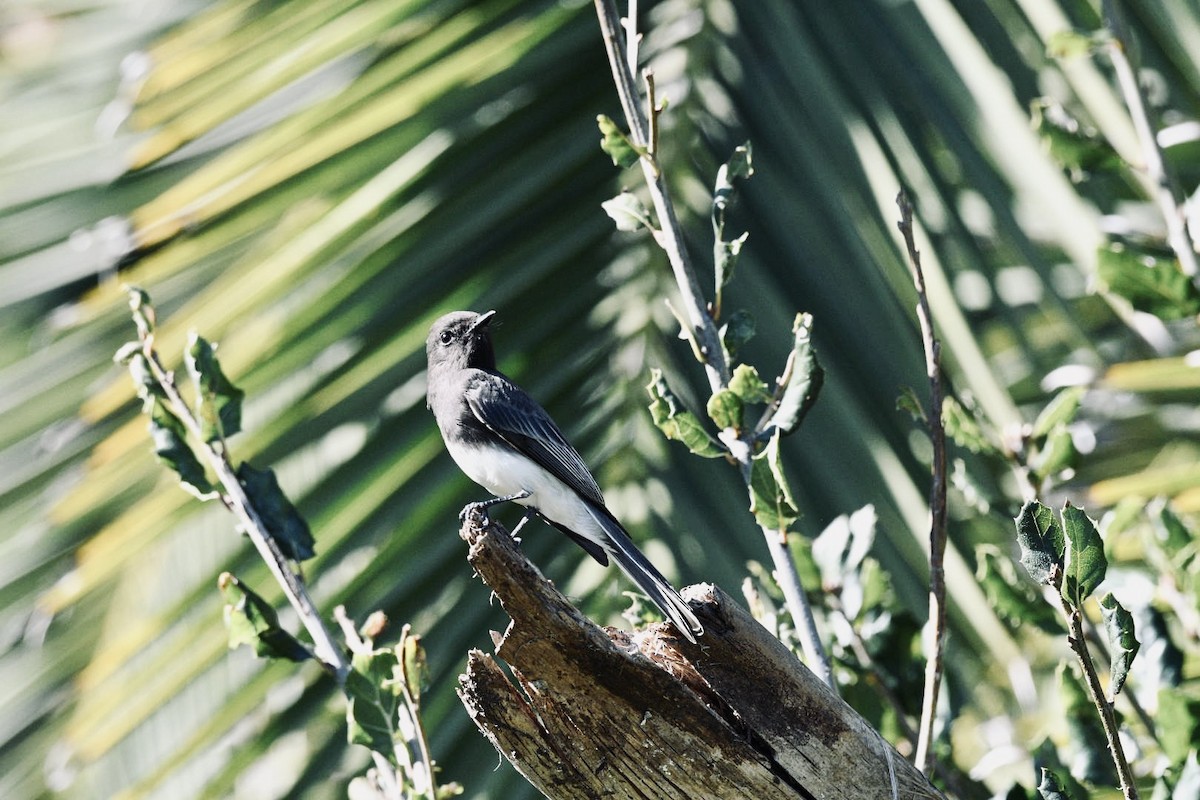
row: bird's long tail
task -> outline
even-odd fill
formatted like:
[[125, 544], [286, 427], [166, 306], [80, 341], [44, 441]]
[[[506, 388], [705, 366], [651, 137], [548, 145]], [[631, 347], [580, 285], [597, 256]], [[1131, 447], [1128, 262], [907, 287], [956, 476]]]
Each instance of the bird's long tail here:
[[588, 504], [590, 513], [607, 534], [606, 540], [602, 545], [604, 550], [620, 568], [650, 599], [685, 638], [692, 643], [696, 643], [695, 636], [703, 633], [703, 627], [690, 608], [669, 582], [637, 548], [621, 525], [602, 509], [597, 509]]

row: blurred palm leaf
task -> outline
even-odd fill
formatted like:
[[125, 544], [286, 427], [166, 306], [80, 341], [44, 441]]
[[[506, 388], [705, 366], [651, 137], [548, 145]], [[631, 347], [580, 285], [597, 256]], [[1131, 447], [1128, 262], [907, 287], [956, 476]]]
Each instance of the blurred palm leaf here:
[[[274, 468], [316, 532], [318, 557], [307, 567], [322, 609], [343, 601], [357, 618], [378, 607], [424, 634], [436, 689], [426, 707], [436, 758], [475, 796], [518, 797], [529, 791], [474, 732], [451, 692], [466, 651], [504, 621], [465, 566], [454, 515], [473, 493], [445, 457], [423, 403], [423, 339], [430, 320], [449, 308], [497, 308], [502, 364], [566, 425], [638, 535], [662, 534], [671, 550], [649, 541], [650, 555], [683, 580], [739, 585], [745, 560], [764, 556], [734, 475], [661, 442], [644, 411], [647, 367], [662, 366], [685, 397], [692, 368], [661, 301], [670, 280], [643, 239], [614, 233], [599, 206], [620, 180], [599, 147], [594, 117], [616, 106], [590, 6], [537, 0], [174, 3], [162, 18], [130, 18], [122, 4], [13, 5], [0, 13], [6, 48], [0, 90], [23, 113], [0, 127], [0, 272], [5, 313], [0, 319], [0, 519], [3, 718], [0, 744], [0, 795], [73, 797], [340, 796], [366, 754], [346, 747], [330, 684], [316, 670], [261, 663], [225, 648], [215, 576], [228, 569], [276, 600], [266, 575], [219, 509], [198, 506], [155, 465], [126, 380], [107, 359], [131, 333], [119, 282], [146, 285], [161, 310], [161, 352], [176, 359], [191, 328], [220, 343], [223, 367], [249, 394], [237, 455]], [[1103, 233], [1100, 216], [1141, 195], [1136, 176], [1074, 186], [1041, 149], [1025, 111], [1047, 81], [1123, 155], [1134, 149], [1119, 99], [1093, 61], [1048, 62], [1037, 45], [1065, 26], [1096, 27], [1074, 4], [886, 4], [846, 7], [663, 0], [645, 13], [645, 47], [671, 106], [663, 139], [699, 254], [708, 252], [706, 185], [736, 143], [751, 139], [758, 168], [736, 215], [751, 236], [724, 305], [752, 310], [761, 333], [743, 352], [767, 376], [781, 370], [795, 311], [812, 311], [828, 385], [785, 457], [809, 533], [870, 501], [880, 512], [880, 553], [901, 596], [921, 613], [926, 474], [909, 422], [893, 408], [901, 385], [924, 385], [907, 273], [896, 246], [894, 193], [909, 186], [928, 237], [923, 254], [952, 379], [1001, 428], [1044, 403], [1043, 375], [1069, 362], [1095, 370], [1156, 355], [1105, 302], [1081, 290]], [[1000, 676], [1019, 649], [978, 592], [965, 555], [949, 562], [957, 632], [950, 693], [968, 720], [1022, 712]], [[1200, 72], [1180, 37], [1200, 22], [1183, 0], [1140, 3], [1135, 23], [1146, 61], [1174, 88], [1167, 105], [1195, 114]], [[1126, 442], [1091, 459], [1077, 486], [1151, 466], [1165, 441], [1194, 448], [1194, 432], [1140, 404], [1124, 417], [1095, 415], [1102, 441]], [[525, 538], [529, 555], [600, 618], [616, 618], [620, 583], [542, 529]], [[996, 501], [995, 513], [955, 525], [957, 544], [1009, 539], [1003, 477], [974, 464]], [[85, 125], [125, 116], [117, 136], [98, 139]], [[1179, 352], [1192, 334], [1180, 327], [1151, 342]], [[56, 42], [32, 55], [11, 45], [47, 33]], [[1194, 381], [1175, 396], [1194, 403]]]

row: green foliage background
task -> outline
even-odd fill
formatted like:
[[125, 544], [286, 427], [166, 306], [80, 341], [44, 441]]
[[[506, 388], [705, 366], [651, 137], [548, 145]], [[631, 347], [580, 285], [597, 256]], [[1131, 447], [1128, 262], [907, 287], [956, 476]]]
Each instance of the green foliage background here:
[[[529, 791], [474, 730], [452, 693], [468, 647], [484, 647], [505, 618], [466, 567], [456, 511], [477, 495], [445, 456], [423, 399], [423, 341], [430, 322], [446, 310], [496, 308], [502, 367], [543, 401], [591, 462], [616, 511], [678, 583], [713, 581], [736, 593], [748, 560], [766, 560], [735, 474], [662, 441], [645, 412], [648, 369], [659, 366], [696, 409], [703, 393], [662, 298], [673, 290], [661, 255], [641, 236], [615, 232], [599, 205], [635, 176], [618, 174], [598, 146], [597, 113], [618, 114], [591, 4], [542, 0], [180, 0], [137, 6], [113, 0], [14, 0], [0, 17], [0, 414], [0, 797], [340, 797], [367, 755], [347, 747], [335, 691], [316, 671], [227, 651], [215, 576], [226, 569], [276, 600], [267, 575], [221, 509], [197, 504], [156, 465], [128, 380], [109, 358], [132, 335], [121, 283], [146, 286], [163, 317], [159, 350], [180, 359], [189, 329], [220, 343], [223, 368], [248, 394], [236, 455], [273, 468], [316, 534], [318, 557], [305, 565], [322, 609], [343, 602], [359, 620], [377, 607], [424, 635], [435, 689], [425, 706], [435, 757], [471, 796], [522, 797]], [[751, 310], [761, 332], [745, 353], [766, 377], [781, 369], [795, 312], [811, 311], [827, 382], [820, 401], [784, 451], [806, 535], [869, 502], [879, 513], [878, 556], [902, 601], [922, 617], [927, 445], [894, 403], [903, 385], [925, 385], [910, 282], [895, 232], [897, 188], [908, 186], [928, 239], [922, 249], [951, 382], [1000, 431], [1034, 418], [1069, 365], [1088, 377], [1082, 417], [1097, 446], [1054, 490], [1099, 514], [1124, 498], [1169, 493], [1182, 514], [1198, 507], [1196, 369], [1181, 358], [1198, 341], [1192, 318], [1163, 324], [1089, 289], [1101, 244], [1115, 231], [1137, 242], [1149, 207], [1145, 177], [1126, 168], [1068, 174], [1030, 126], [1029, 103], [1046, 94], [1094, 127], [1129, 164], [1139, 162], [1137, 143], [1104, 57], [1048, 58], [1045, 44], [1059, 31], [1100, 27], [1090, 2], [1027, 0], [817, 3], [666, 0], [642, 4], [644, 47], [670, 106], [662, 141], [697, 256], [710, 252], [706, 196], [716, 168], [742, 140], [753, 141], [756, 169], [733, 219], [751, 233], [724, 306]], [[972, 577], [975, 543], [994, 542], [1015, 561], [1011, 519], [1019, 508], [1010, 475], [960, 452], [974, 487], [952, 497], [950, 695], [956, 762], [967, 768], [1007, 745], [1014, 755], [977, 776], [999, 786], [1037, 780], [1025, 747], [1065, 724], [1050, 701], [1059, 646], [1001, 618]], [[1200, 13], [1190, 0], [1145, 0], [1129, 10], [1159, 124], [1183, 123], [1200, 113]], [[527, 553], [596, 618], [617, 622], [623, 584], [542, 528], [525, 536]], [[1190, 192], [1200, 172], [1194, 139], [1167, 153]]]

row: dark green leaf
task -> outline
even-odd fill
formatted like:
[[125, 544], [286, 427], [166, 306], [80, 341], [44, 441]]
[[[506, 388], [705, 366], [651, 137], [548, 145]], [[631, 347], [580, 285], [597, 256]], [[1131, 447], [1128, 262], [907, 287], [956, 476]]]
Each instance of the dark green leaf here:
[[221, 369], [215, 353], [215, 347], [206, 340], [193, 332], [190, 336], [185, 362], [197, 391], [196, 414], [205, 442], [211, 442], [235, 435], [241, 430], [241, 406], [244, 392], [229, 381]]
[[237, 476], [247, 495], [266, 527], [268, 533], [287, 557], [295, 561], [302, 561], [314, 556], [314, 540], [307, 523], [281, 489], [272, 469], [259, 470], [244, 462], [237, 468]]
[[758, 525], [766, 530], [783, 533], [798, 519], [799, 514], [783, 471], [780, 449], [781, 432], [777, 430], [764, 450], [752, 458], [750, 493], [750, 509]]
[[896, 406], [898, 410], [906, 411], [912, 417], [914, 421], [923, 425], [928, 423], [928, 418], [922, 404], [922, 402], [914, 389], [910, 386], [904, 385], [901, 389], [896, 401]]
[[1067, 793], [1059, 779], [1055, 774], [1046, 768], [1042, 768], [1040, 781], [1037, 789], [1043, 800], [1071, 800], [1071, 795]]
[[643, 227], [653, 231], [655, 227], [651, 220], [650, 212], [638, 197], [629, 192], [623, 192], [617, 196], [609, 200], [602, 202], [602, 208], [615, 223], [618, 230], [629, 231], [636, 231]]
[[721, 429], [732, 429], [740, 431], [743, 426], [743, 412], [744, 406], [740, 397], [733, 391], [729, 389], [722, 389], [710, 397], [706, 405], [706, 411], [711, 420]]
[[1021, 551], [1021, 563], [1036, 583], [1047, 584], [1051, 582], [1055, 567], [1062, 568], [1065, 549], [1063, 529], [1054, 518], [1054, 514], [1049, 508], [1034, 499], [1025, 505], [1016, 520], [1017, 536]]
[[1146, 312], [1165, 320], [1183, 319], [1200, 313], [1200, 292], [1192, 281], [1181, 272], [1174, 258], [1157, 256], [1149, 253], [1135, 251], [1130, 244], [1111, 242], [1098, 250], [1097, 275], [1102, 289], [1124, 297], [1138, 310]]
[[1173, 763], [1177, 763], [1186, 758], [1188, 753], [1200, 747], [1200, 700], [1193, 690], [1175, 687], [1162, 687], [1158, 693], [1157, 712], [1155, 720], [1162, 750]]
[[726, 453], [725, 448], [710, 435], [696, 416], [684, 408], [681, 402], [670, 389], [661, 371], [657, 369], [651, 369], [651, 381], [645, 386], [651, 398], [649, 408], [653, 422], [664, 434], [668, 439], [679, 441], [685, 444], [692, 453], [708, 458], [720, 457]]
[[388, 758], [392, 763], [396, 763], [395, 742], [399, 734], [397, 711], [400, 704], [399, 664], [396, 653], [390, 649], [382, 649], [353, 655], [351, 671], [347, 675], [345, 690], [348, 700], [347, 710], [348, 738], [351, 743], [364, 745]]
[[280, 658], [299, 663], [312, 657], [311, 652], [292, 635], [280, 627], [278, 617], [273, 607], [234, 576], [226, 572], [219, 577], [218, 584], [225, 600], [224, 617], [228, 632], [228, 643], [231, 650], [244, 644], [251, 646], [259, 657]]
[[623, 168], [631, 167], [637, 164], [644, 151], [636, 147], [620, 127], [608, 116], [602, 114], [597, 116], [598, 127], [602, 136], [601, 143], [601, 148], [612, 158], [614, 165]]
[[1076, 452], [1070, 431], [1064, 426], [1059, 426], [1052, 430], [1044, 443], [1032, 465], [1033, 474], [1039, 478], [1046, 478], [1072, 466], [1076, 459]]
[[811, 335], [813, 320], [811, 314], [801, 313], [796, 316], [793, 326], [794, 341], [792, 350], [788, 357], [787, 379], [777, 410], [766, 424], [764, 430], [773, 425], [785, 435], [795, 431], [815, 402], [823, 382], [824, 372], [818, 362], [811, 341]]
[[1108, 592], [1099, 601], [1104, 621], [1111, 661], [1110, 672], [1109, 700], [1112, 701], [1121, 690], [1128, 675], [1129, 669], [1139, 649], [1140, 645], [1135, 636], [1134, 623], [1132, 616], [1116, 599], [1112, 593]]
[[1001, 455], [1001, 448], [985, 431], [976, 416], [953, 397], [948, 396], [943, 399], [942, 411], [944, 431], [956, 444], [973, 453], [984, 453], [994, 455]]
[[716, 280], [721, 287], [725, 286], [732, 278], [737, 261], [743, 247], [748, 237], [748, 232], [743, 232], [739, 237], [729, 240], [719, 238], [714, 241], [714, 261]]
[[1033, 587], [1030, 583], [1017, 575], [1014, 561], [997, 546], [989, 544], [976, 545], [976, 569], [975, 576], [988, 600], [989, 606], [1016, 631], [1025, 625], [1031, 624], [1055, 636], [1064, 632], [1061, 618]]
[[732, 278], [738, 257], [748, 236], [747, 231], [732, 239], [727, 236], [725, 230], [727, 209], [733, 198], [736, 180], [747, 178], [753, 174], [751, 148], [748, 142], [736, 148], [730, 159], [719, 168], [715, 180], [711, 212], [714, 241], [714, 266], [716, 305], [719, 310], [722, 290]]
[[732, 363], [743, 345], [750, 341], [756, 333], [755, 319], [746, 311], [739, 309], [730, 314], [719, 332], [726, 354], [727, 362]]
[[1149, 509], [1150, 516], [1154, 531], [1163, 549], [1169, 553], [1178, 552], [1192, 543], [1194, 539], [1188, 529], [1165, 500], [1160, 500]]
[[1081, 387], [1070, 387], [1059, 392], [1047, 405], [1038, 416], [1032, 426], [1031, 437], [1036, 440], [1047, 436], [1052, 432], [1074, 421], [1080, 405], [1085, 390]]
[[1062, 513], [1063, 526], [1066, 542], [1062, 591], [1062, 596], [1077, 608], [1095, 589], [1105, 576], [1107, 565], [1102, 540], [1093, 523], [1081, 509], [1067, 504]]
[[167, 466], [176, 472], [184, 489], [201, 500], [209, 500], [216, 496], [214, 486], [208, 479], [204, 467], [188, 442], [184, 425], [169, 409], [161, 398], [152, 397], [149, 427], [156, 455]]
[[771, 399], [771, 394], [767, 385], [759, 376], [757, 370], [752, 366], [745, 364], [739, 364], [735, 369], [729, 384], [729, 389], [741, 399], [744, 404], [765, 403]]
[[1122, 161], [1108, 142], [1094, 130], [1082, 125], [1058, 103], [1039, 98], [1031, 102], [1031, 119], [1034, 127], [1052, 158], [1077, 181], [1091, 173], [1100, 172], [1116, 172], [1122, 165]]

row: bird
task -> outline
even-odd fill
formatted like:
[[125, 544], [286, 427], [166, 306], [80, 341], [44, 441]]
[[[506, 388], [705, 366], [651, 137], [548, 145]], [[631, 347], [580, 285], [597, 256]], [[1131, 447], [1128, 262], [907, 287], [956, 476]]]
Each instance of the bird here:
[[583, 460], [547, 412], [531, 396], [497, 369], [490, 325], [496, 312], [454, 311], [435, 320], [426, 339], [427, 368], [427, 407], [432, 411], [449, 454], [466, 476], [492, 494], [491, 498], [466, 505], [460, 518], [504, 502], [512, 501], [527, 509], [513, 535], [533, 516], [537, 515], [565, 534], [603, 566], [613, 561], [652, 602], [687, 640], [695, 644], [704, 627], [671, 584], [638, 548], [607, 506], [599, 486]]

